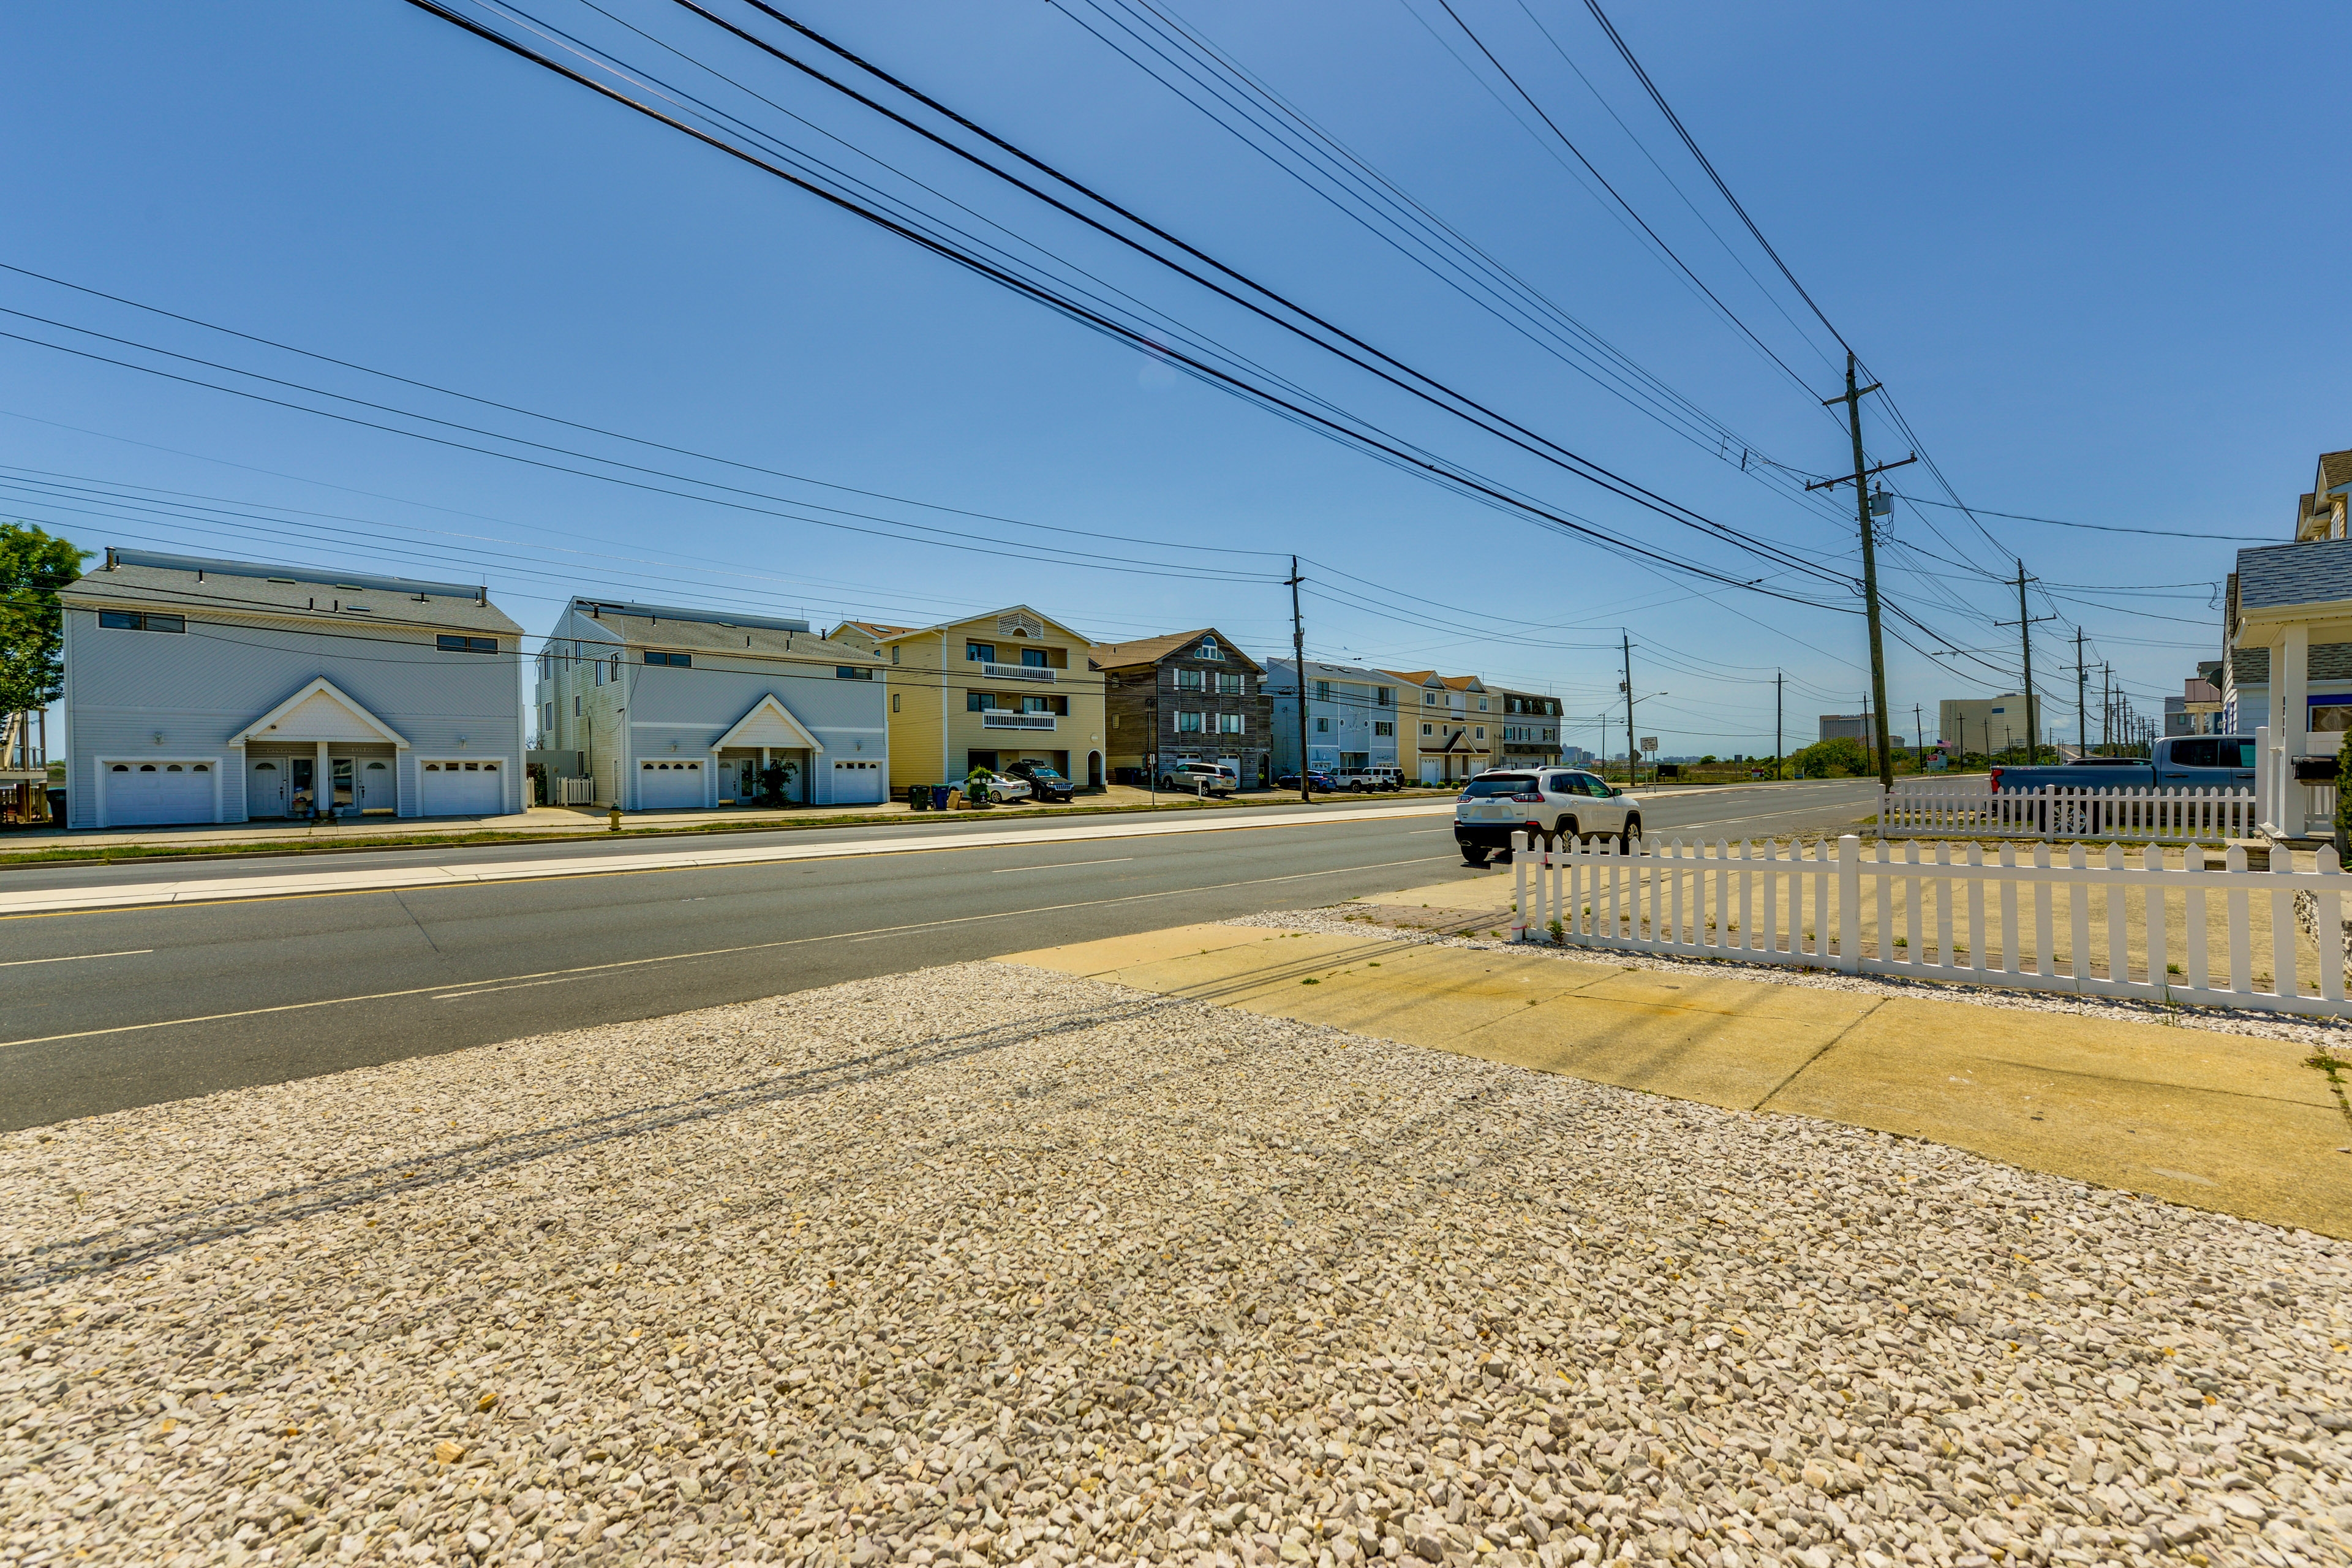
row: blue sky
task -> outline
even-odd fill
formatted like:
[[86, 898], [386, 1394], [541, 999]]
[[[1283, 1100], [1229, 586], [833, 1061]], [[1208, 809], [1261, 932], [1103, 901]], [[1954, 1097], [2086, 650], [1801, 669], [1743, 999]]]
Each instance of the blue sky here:
[[[1214, 624], [1263, 656], [1287, 650], [1287, 553], [1304, 556], [1310, 654], [1551, 689], [1588, 714], [1617, 700], [1617, 638], [1631, 635], [1643, 723], [1671, 752], [1770, 750], [1773, 671], [1789, 672], [1789, 734], [1859, 703], [1867, 671], [1860, 616], [1690, 581], [1465, 499], [1274, 417], [394, 1], [11, 9], [2, 262], [415, 380], [773, 471], [732, 470], [405, 387], [2, 272], [0, 307], [149, 345], [131, 350], [16, 316], [0, 329], [218, 381], [159, 347], [406, 410], [342, 412], [472, 442], [420, 414], [783, 499], [660, 494], [332, 421], [0, 338], [0, 510], [106, 542], [478, 581], [536, 631], [569, 590], [917, 624], [1023, 600], [1105, 639]], [[2309, 71], [2352, 43], [2343, 7], [1790, 5], [1620, 5], [1612, 19], [1800, 282], [1889, 388], [1943, 475], [1972, 507], [2089, 522], [2283, 539], [2317, 452], [2352, 444], [2333, 321], [2342, 296], [2348, 111]], [[1736, 437], [1677, 434], [1472, 304], [1093, 37], [1138, 14], [1085, 0], [851, 5], [826, 0], [793, 14], [860, 54], [1374, 345], [1655, 492], [1839, 575], [1855, 574], [1853, 521], [1740, 472], [1741, 446], [1808, 473], [1849, 462], [1845, 435], [1817, 401], [1838, 389], [1836, 346], [1710, 187], [1580, 5], [1454, 0], [1462, 20], [1784, 371], [1633, 231], [1434, 0], [1276, 7], [1186, 0], [1177, 16], [1511, 273]], [[530, 0], [530, 16], [603, 45], [851, 174], [1058, 266], [1340, 408], [1620, 538], [1745, 579], [1769, 568], [1432, 411], [996, 184], [664, 2], [604, 0], [605, 10], [773, 101], [761, 105], [577, 0]], [[2234, 545], [2060, 528], [1897, 502], [1885, 586], [1963, 658], [1889, 647], [1894, 712], [2014, 684], [2012, 556], [2050, 584], [2035, 657], [2050, 718], [2072, 734], [2074, 626], [2149, 709], [2219, 645], [2212, 595]], [[1112, 572], [1037, 556], [1052, 544], [1118, 558]], [[1906, 493], [1947, 500], [1920, 465], [1894, 476]], [[1874, 459], [1911, 447], [1874, 414]]]

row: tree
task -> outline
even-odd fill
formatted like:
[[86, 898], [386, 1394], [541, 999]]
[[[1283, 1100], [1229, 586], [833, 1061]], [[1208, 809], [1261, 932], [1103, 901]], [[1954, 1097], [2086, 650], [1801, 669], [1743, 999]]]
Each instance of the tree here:
[[89, 553], [28, 523], [0, 522], [0, 713], [47, 707], [62, 693], [62, 612], [56, 592], [79, 576], [81, 561]]
[[1798, 776], [1811, 778], [1857, 776], [1874, 772], [1868, 754], [1858, 741], [1842, 737], [1820, 742], [1795, 752], [1790, 760]]

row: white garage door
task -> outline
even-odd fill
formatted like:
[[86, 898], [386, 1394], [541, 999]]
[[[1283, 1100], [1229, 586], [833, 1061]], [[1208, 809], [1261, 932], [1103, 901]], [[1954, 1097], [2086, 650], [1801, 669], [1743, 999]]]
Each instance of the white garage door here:
[[698, 760], [652, 761], [642, 763], [638, 774], [640, 809], [699, 808], [705, 804], [703, 763]]
[[215, 775], [210, 763], [188, 762], [110, 763], [105, 782], [105, 816], [110, 826], [208, 823], [215, 819], [214, 795]]
[[420, 764], [420, 800], [423, 816], [498, 816], [504, 811], [503, 772], [499, 762], [425, 761]]
[[837, 761], [832, 763], [833, 802], [844, 804], [878, 803], [887, 797], [887, 779], [880, 763], [866, 761]]

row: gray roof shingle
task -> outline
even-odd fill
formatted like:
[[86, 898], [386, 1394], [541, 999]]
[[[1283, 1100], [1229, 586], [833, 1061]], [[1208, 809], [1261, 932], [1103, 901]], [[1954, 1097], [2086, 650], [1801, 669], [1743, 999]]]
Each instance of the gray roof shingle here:
[[2311, 603], [2352, 600], [2352, 539], [2337, 539], [2242, 549], [2238, 552], [2239, 605], [2244, 611]]
[[488, 600], [478, 585], [438, 584], [387, 576], [117, 550], [114, 567], [92, 571], [59, 591], [61, 599], [88, 606], [116, 605], [239, 616], [287, 617], [521, 635], [521, 628]]

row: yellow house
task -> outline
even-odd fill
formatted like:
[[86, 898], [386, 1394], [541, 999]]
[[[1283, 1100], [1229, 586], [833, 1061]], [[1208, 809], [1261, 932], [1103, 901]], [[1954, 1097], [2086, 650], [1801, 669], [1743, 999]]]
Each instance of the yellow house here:
[[1001, 771], [1021, 759], [1049, 765], [1084, 788], [1104, 784], [1105, 678], [1087, 664], [1088, 638], [1024, 606], [919, 629], [866, 622], [845, 622], [827, 634], [831, 639], [870, 649], [891, 661], [887, 675], [891, 791], [897, 795], [911, 784], [955, 783], [979, 764]]

